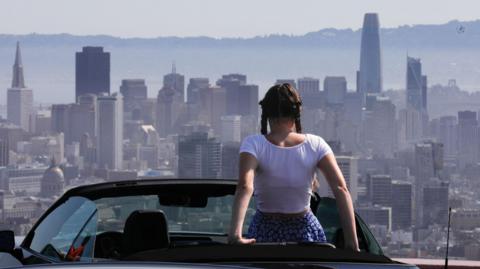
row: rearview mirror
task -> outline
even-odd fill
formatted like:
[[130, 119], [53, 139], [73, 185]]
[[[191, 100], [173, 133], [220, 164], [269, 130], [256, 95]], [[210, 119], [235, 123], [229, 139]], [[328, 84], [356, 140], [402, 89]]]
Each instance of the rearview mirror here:
[[14, 232], [10, 230], [2, 230], [4, 231], [0, 231], [0, 252], [6, 252], [11, 253], [14, 251], [15, 245], [15, 239]]
[[208, 201], [208, 197], [203, 195], [178, 194], [169, 194], [167, 195], [159, 195], [159, 203], [163, 206], [191, 207], [202, 208], [203, 208], [207, 206]]

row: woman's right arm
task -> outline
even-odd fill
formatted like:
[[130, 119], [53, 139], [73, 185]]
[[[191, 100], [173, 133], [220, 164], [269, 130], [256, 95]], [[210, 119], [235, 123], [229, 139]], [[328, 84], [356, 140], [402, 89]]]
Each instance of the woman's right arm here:
[[236, 244], [250, 244], [255, 242], [255, 239], [246, 239], [242, 237], [242, 230], [245, 216], [248, 205], [253, 192], [253, 186], [254, 174], [257, 167], [257, 161], [254, 156], [245, 152], [240, 153], [239, 170], [239, 178], [236, 189], [234, 202], [232, 210], [232, 215], [230, 225], [231, 225], [229, 235], [229, 243]]
[[343, 228], [345, 243], [345, 247], [359, 252], [359, 246], [356, 232], [355, 217], [353, 207], [353, 203], [344, 178], [333, 154], [331, 153], [324, 156], [318, 163], [318, 167], [324, 175], [335, 197], [340, 217], [341, 224]]

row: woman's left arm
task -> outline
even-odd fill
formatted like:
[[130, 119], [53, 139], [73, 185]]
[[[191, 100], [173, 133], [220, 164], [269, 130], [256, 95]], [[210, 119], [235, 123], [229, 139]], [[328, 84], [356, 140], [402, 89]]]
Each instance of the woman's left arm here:
[[252, 155], [248, 153], [240, 153], [239, 170], [239, 178], [235, 194], [234, 204], [232, 210], [232, 216], [230, 224], [230, 229], [228, 241], [232, 244], [251, 244], [255, 242], [255, 239], [247, 239], [242, 237], [242, 230], [245, 216], [248, 205], [253, 192], [253, 183], [255, 171], [258, 164], [256, 158]]

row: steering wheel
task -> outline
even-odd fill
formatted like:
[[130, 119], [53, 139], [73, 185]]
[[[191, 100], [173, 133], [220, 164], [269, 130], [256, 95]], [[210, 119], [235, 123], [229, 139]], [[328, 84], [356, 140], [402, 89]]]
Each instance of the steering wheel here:
[[95, 245], [95, 254], [94, 256], [99, 258], [116, 259], [120, 257], [122, 237], [124, 235], [120, 232], [112, 231], [108, 231], [97, 235]]

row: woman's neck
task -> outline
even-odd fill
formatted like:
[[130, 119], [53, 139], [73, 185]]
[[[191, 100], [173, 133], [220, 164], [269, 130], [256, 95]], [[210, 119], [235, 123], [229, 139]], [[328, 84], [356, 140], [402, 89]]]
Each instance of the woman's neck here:
[[270, 131], [271, 129], [270, 135], [281, 136], [279, 137], [284, 137], [293, 132], [296, 132], [296, 128], [295, 123], [293, 120], [289, 119], [278, 119], [270, 121]]

